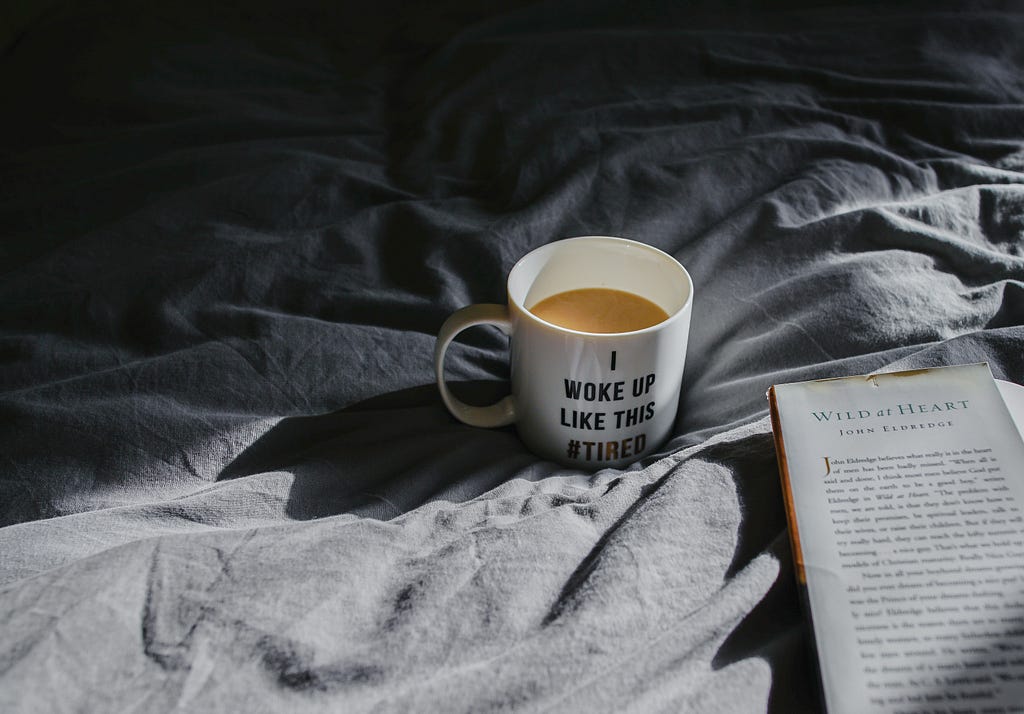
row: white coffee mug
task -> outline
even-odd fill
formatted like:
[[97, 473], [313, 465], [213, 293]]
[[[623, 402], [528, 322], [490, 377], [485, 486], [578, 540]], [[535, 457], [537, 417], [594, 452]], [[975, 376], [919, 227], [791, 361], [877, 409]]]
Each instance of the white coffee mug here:
[[[523, 442], [538, 455], [562, 464], [587, 469], [623, 466], [656, 449], [668, 436], [674, 426], [683, 374], [694, 291], [691, 278], [682, 265], [665, 252], [636, 241], [616, 237], [588, 236], [558, 240], [532, 251], [517, 262], [507, 278], [507, 305], [474, 304], [454, 312], [443, 325], [438, 335], [434, 357], [436, 376], [443, 401], [456, 418], [471, 426], [496, 427], [514, 423]], [[488, 407], [469, 406], [452, 395], [444, 380], [444, 355], [451, 341], [462, 330], [478, 324], [493, 324], [511, 337], [511, 395]], [[609, 288], [637, 294], [661, 307], [670, 317], [655, 325], [631, 332], [609, 333], [580, 332], [544, 321], [529, 310], [550, 295], [582, 288]]]

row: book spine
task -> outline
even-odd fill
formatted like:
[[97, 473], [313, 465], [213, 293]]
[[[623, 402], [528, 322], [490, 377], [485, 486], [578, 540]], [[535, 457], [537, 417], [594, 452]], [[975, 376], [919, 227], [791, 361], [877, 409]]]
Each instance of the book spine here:
[[768, 392], [771, 422], [784, 503], [789, 529], [790, 544], [798, 583], [802, 586], [806, 586], [806, 577], [800, 541], [792, 489], [781, 424], [776, 398], [775, 386], [771, 386]]
[[804, 611], [808, 616], [808, 636], [806, 640], [810, 650], [811, 660], [820, 663], [814, 670], [818, 676], [813, 677], [814, 687], [822, 711], [828, 713], [829, 709], [823, 679], [824, 673], [820, 666], [821, 662], [817, 635], [814, 625], [798, 528], [792, 488], [774, 385], [768, 391], [772, 429], [784, 504], [788, 526], [788, 530], [799, 597]]

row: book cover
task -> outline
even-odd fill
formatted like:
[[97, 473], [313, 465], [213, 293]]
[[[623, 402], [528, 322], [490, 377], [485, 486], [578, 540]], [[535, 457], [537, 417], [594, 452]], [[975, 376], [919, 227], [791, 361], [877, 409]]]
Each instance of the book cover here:
[[809, 608], [825, 703], [830, 712], [1024, 712], [1024, 443], [986, 364], [977, 364], [775, 385], [768, 395], [796, 571]]

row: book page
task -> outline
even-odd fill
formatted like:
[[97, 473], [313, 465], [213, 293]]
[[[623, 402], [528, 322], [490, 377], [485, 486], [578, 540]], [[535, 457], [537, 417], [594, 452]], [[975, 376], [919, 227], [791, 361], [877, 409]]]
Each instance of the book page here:
[[985, 364], [776, 386], [775, 395], [815, 639], [829, 712], [999, 713], [1024, 711], [1024, 444]]

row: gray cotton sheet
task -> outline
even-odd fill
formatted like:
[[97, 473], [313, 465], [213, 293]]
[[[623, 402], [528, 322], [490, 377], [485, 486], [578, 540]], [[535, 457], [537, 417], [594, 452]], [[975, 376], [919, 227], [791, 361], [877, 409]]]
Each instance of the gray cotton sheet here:
[[[56, 3], [18, 28], [0, 58], [5, 113], [0, 172], [0, 712], [818, 711], [815, 666], [793, 573], [764, 393], [773, 382], [986, 360], [998, 378], [1024, 382], [1024, 9], [1020, 3], [885, 5], [639, 3], [439, 4], [320, 5], [303, 0], [285, 5]], [[658, 453], [624, 470], [572, 471], [532, 456], [510, 430], [462, 426], [444, 410], [432, 380], [433, 335], [450, 312], [470, 302], [504, 302], [504, 275], [522, 254], [562, 236], [619, 234], [658, 246], [686, 264], [697, 285], [687, 367], [674, 437]], [[482, 404], [507, 391], [506, 340], [494, 329], [468, 331], [448, 357], [449, 380]]]

